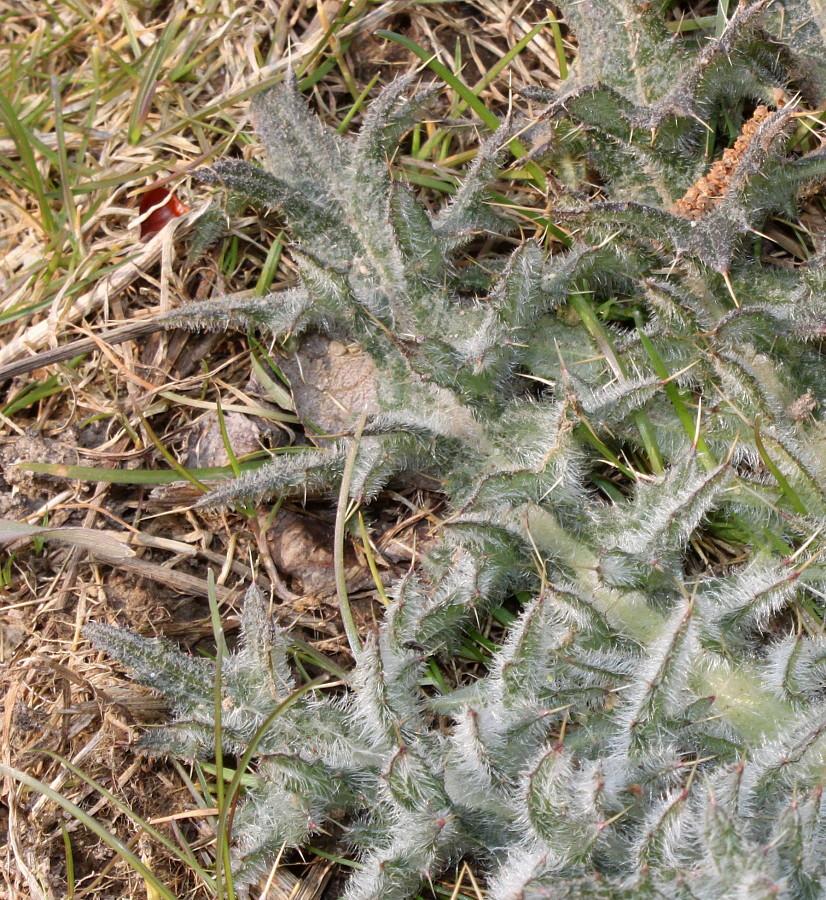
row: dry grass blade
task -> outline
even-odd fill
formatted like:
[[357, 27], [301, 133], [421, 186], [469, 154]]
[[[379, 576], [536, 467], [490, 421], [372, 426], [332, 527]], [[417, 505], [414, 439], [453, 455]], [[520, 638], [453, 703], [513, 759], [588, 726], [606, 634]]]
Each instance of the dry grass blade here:
[[40, 351], [26, 359], [19, 360], [0, 367], [0, 382], [69, 360], [74, 357], [94, 351], [101, 341], [109, 346], [147, 336], [163, 329], [162, 325], [155, 321], [141, 321], [132, 323], [104, 332], [95, 339], [88, 338], [74, 341], [53, 350]]
[[79, 321], [115, 299], [129, 286], [146, 274], [166, 256], [171, 259], [173, 236], [183, 237], [186, 232], [206, 210], [205, 205], [171, 223], [154, 237], [126, 263], [120, 266], [109, 276], [100, 280], [93, 289], [83, 294], [64, 310], [56, 310], [54, 315], [29, 327], [0, 348], [0, 365], [9, 363], [21, 356], [35, 351], [49, 341], [62, 326]]
[[44, 528], [39, 526], [4, 520], [0, 520], [0, 545], [27, 539], [38, 538], [42, 540], [54, 540], [77, 547], [95, 555], [114, 560], [128, 559], [136, 554], [120, 539], [114, 535], [88, 529], [75, 527], [63, 528]]

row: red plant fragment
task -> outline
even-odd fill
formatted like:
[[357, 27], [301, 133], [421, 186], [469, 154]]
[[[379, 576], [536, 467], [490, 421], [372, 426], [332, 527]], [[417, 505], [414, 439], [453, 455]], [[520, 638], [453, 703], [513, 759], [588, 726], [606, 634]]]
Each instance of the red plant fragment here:
[[156, 234], [171, 220], [189, 211], [188, 207], [180, 201], [175, 193], [159, 186], [151, 188], [142, 194], [139, 207], [140, 215], [143, 216], [148, 213], [141, 223], [140, 240], [145, 242]]

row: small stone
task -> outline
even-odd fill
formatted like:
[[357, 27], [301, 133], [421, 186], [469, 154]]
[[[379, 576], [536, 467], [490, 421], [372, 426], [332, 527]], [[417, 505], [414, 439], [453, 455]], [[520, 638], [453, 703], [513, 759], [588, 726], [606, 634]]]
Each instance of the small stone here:
[[[214, 468], [229, 465], [230, 461], [223, 438], [217, 412], [211, 412], [203, 417], [190, 435], [186, 459], [186, 467], [199, 468]], [[261, 438], [258, 426], [254, 420], [240, 413], [230, 412], [223, 415], [228, 440], [235, 456], [240, 457], [259, 450], [261, 446]]]

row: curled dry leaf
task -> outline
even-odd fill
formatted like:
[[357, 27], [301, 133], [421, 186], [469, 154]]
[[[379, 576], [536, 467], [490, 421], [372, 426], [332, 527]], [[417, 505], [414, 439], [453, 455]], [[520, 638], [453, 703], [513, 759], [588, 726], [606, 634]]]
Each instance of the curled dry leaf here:
[[169, 191], [164, 187], [158, 186], [149, 189], [141, 195], [139, 208], [140, 216], [145, 217], [141, 223], [141, 231], [140, 238], [143, 243], [148, 240], [160, 231], [169, 221], [182, 215], [189, 211], [189, 207], [182, 203], [175, 193]]

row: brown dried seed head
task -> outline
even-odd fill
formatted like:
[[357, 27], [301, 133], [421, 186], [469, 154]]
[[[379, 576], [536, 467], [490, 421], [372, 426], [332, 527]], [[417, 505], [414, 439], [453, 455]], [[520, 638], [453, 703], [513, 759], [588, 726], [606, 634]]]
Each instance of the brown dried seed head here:
[[676, 214], [692, 220], [696, 219], [713, 207], [713, 201], [721, 199], [728, 189], [734, 174], [751, 142], [763, 121], [767, 119], [771, 113], [767, 106], [761, 105], [756, 108], [753, 114], [743, 127], [733, 146], [725, 150], [721, 158], [713, 164], [706, 175], [700, 177], [673, 206], [672, 211]]

